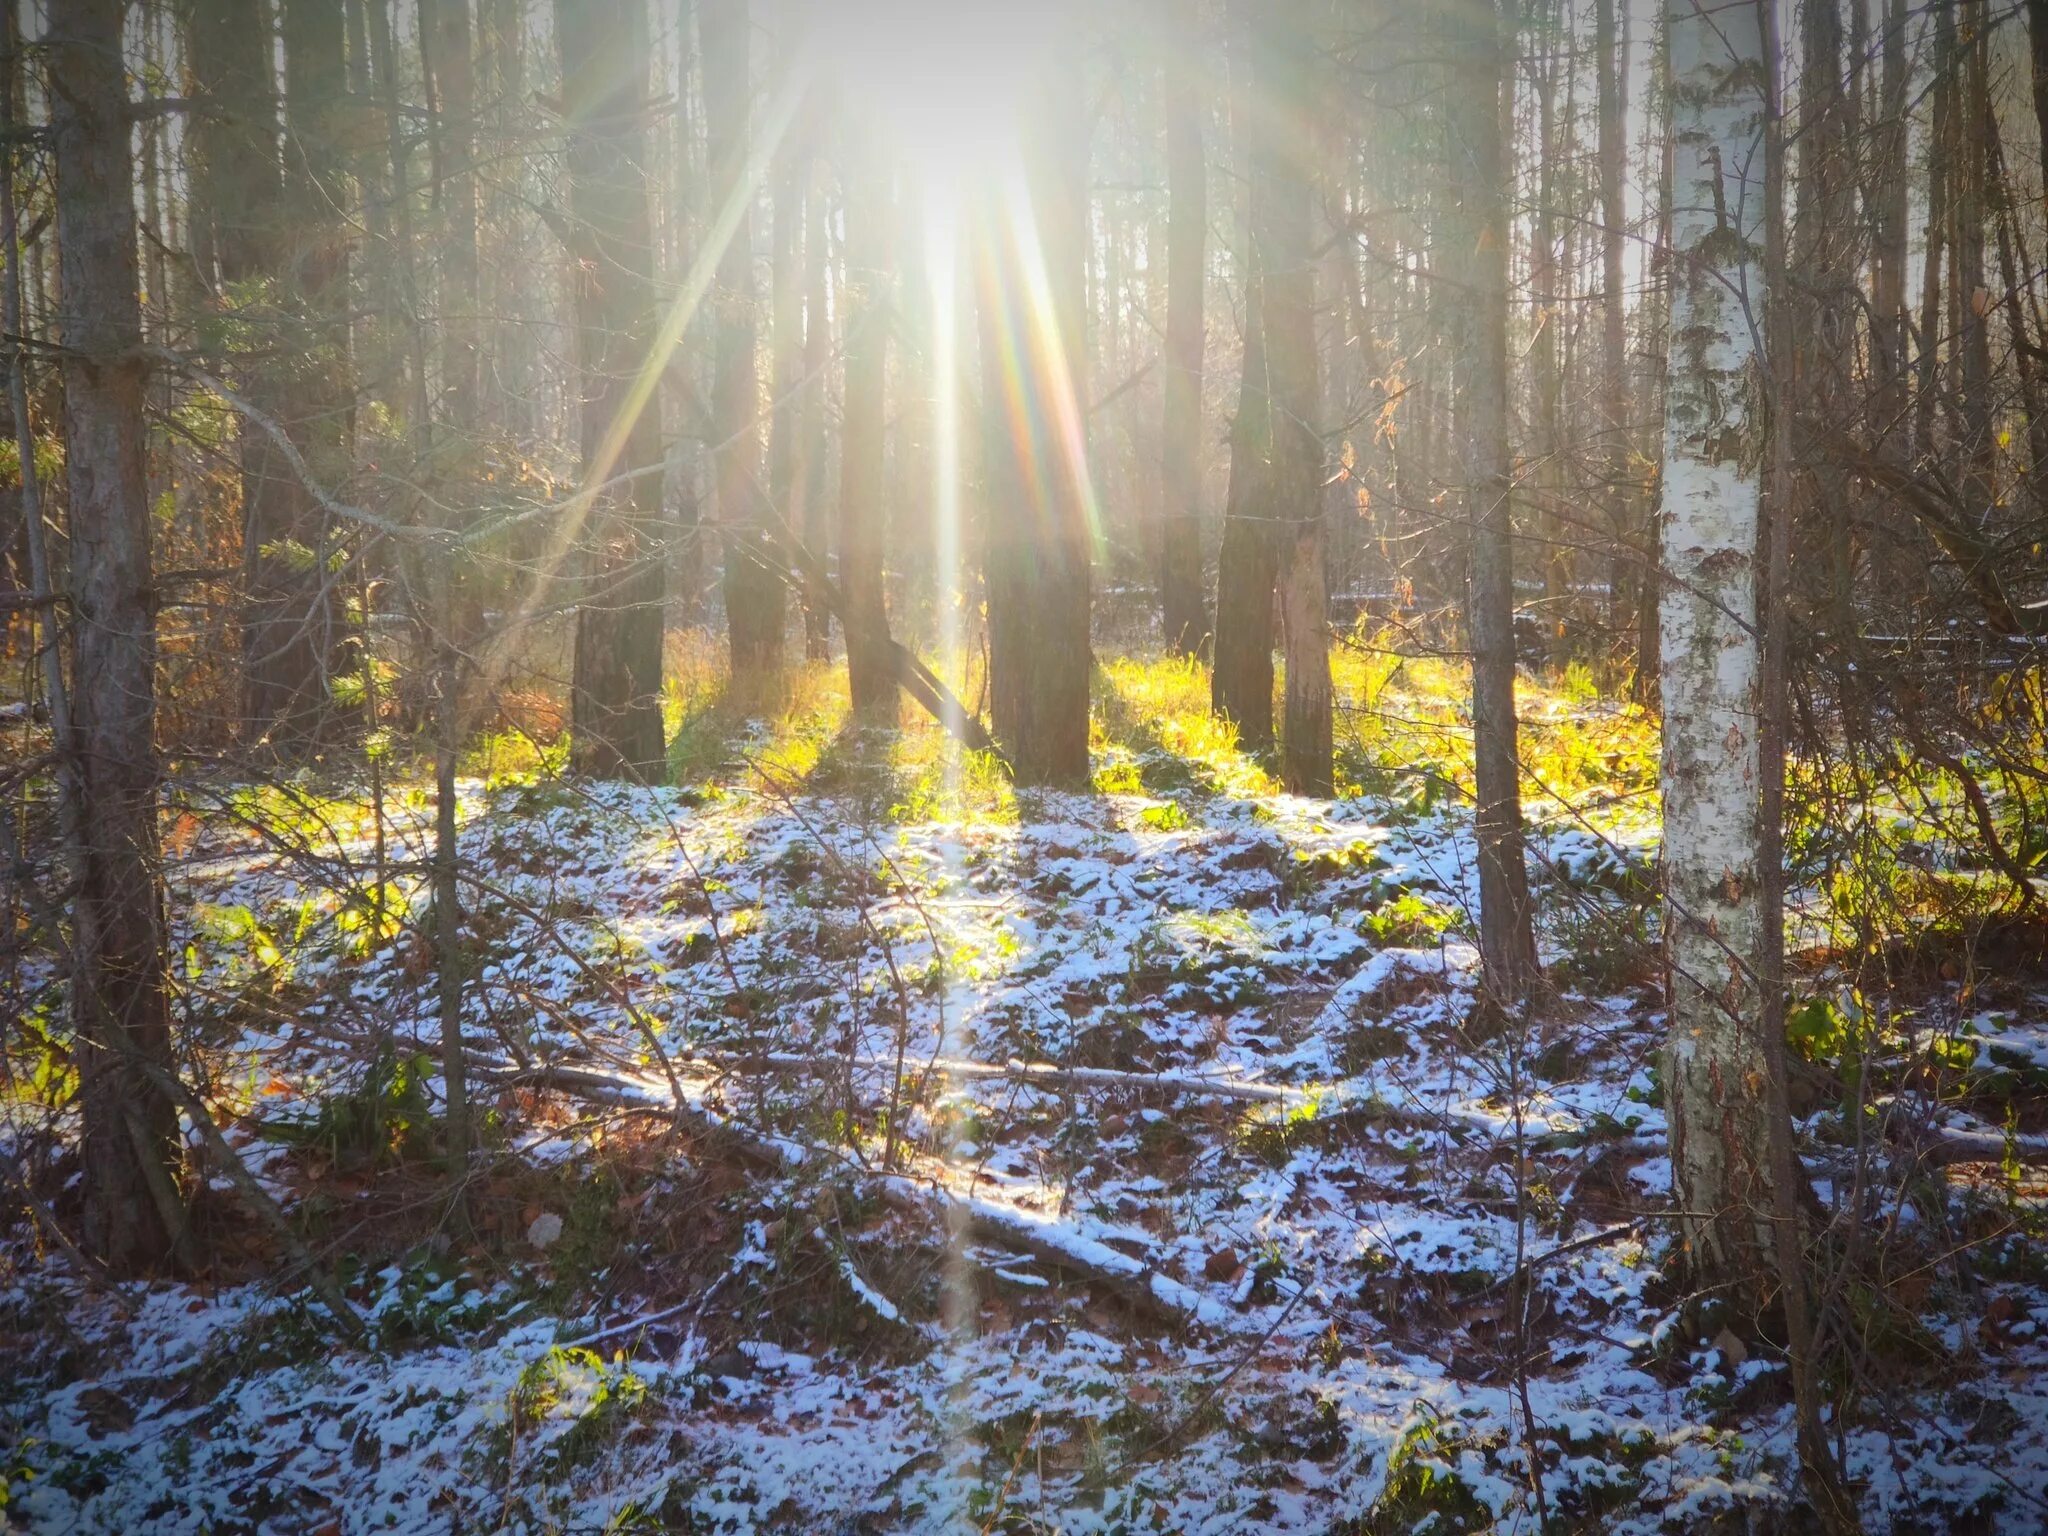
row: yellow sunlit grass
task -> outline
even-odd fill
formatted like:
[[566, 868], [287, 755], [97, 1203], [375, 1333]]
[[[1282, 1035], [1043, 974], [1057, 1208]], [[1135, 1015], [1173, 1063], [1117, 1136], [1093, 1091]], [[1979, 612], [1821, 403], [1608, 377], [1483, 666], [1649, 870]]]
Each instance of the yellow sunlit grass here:
[[1125, 783], [1117, 766], [1129, 763], [1146, 793], [1165, 794], [1185, 788], [1244, 797], [1276, 793], [1279, 785], [1261, 763], [1240, 748], [1235, 727], [1210, 711], [1210, 675], [1203, 665], [1173, 657], [1120, 655], [1104, 660], [1097, 673], [1095, 746], [1106, 762], [1098, 777], [1109, 776], [1106, 788]]

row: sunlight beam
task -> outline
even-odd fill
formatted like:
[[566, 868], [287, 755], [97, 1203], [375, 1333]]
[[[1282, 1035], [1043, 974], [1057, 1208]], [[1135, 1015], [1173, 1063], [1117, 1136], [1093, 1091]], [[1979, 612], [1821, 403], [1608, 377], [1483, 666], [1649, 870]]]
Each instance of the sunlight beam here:
[[[531, 618], [581, 532], [594, 503], [612, 481], [614, 469], [636, 423], [655, 392], [673, 354], [715, 280], [718, 264], [767, 176], [772, 160], [804, 100], [815, 62], [806, 51], [795, 57], [753, 140], [747, 160], [698, 251], [595, 455], [583, 467], [581, 487], [561, 506], [560, 519], [512, 627], [516, 628]], [[637, 466], [633, 472], [653, 471], [657, 466]]]

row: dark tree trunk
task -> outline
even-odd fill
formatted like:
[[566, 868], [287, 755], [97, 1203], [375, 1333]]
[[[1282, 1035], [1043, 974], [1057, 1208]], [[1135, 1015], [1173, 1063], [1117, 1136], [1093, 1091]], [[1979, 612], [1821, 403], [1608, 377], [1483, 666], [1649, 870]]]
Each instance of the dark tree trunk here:
[[1878, 386], [1872, 397], [1871, 426], [1874, 441], [1899, 432], [1904, 408], [1909, 311], [1906, 296], [1910, 187], [1906, 121], [1909, 74], [1906, 61], [1907, 0], [1888, 0], [1880, 47], [1882, 61], [1880, 112], [1873, 129], [1871, 314], [1872, 318], [1872, 364]]
[[194, 86], [207, 102], [207, 110], [193, 115], [188, 129], [196, 205], [206, 214], [207, 238], [220, 282], [234, 288], [269, 272], [281, 186], [278, 152], [278, 127], [267, 44], [272, 32], [269, 0], [195, 0], [189, 13], [188, 36]]
[[1281, 614], [1286, 660], [1281, 773], [1290, 792], [1326, 796], [1332, 791], [1331, 689], [1324, 561], [1325, 535], [1319, 372], [1314, 330], [1314, 284], [1310, 233], [1312, 205], [1308, 8], [1301, 0], [1271, 7], [1253, 33], [1253, 90], [1269, 115], [1254, 148], [1251, 228], [1258, 271], [1270, 429], [1263, 515], [1277, 533]]
[[1047, 70], [1027, 133], [1026, 180], [1041, 247], [1052, 318], [1049, 336], [1034, 309], [1030, 279], [1014, 238], [999, 232], [980, 264], [984, 284], [978, 309], [983, 374], [984, 462], [990, 500], [984, 567], [988, 621], [991, 711], [996, 739], [1021, 784], [1084, 784], [1088, 777], [1090, 618], [1095, 511], [1085, 443], [1085, 272], [1088, 213], [1088, 124], [1076, 70], [1069, 59]]
[[85, 1247], [118, 1273], [137, 1273], [163, 1265], [183, 1238], [175, 1105], [160, 1083], [172, 1070], [157, 805], [155, 642], [144, 432], [144, 386], [128, 100], [120, 50], [122, 0], [70, 0], [52, 9], [47, 37], [61, 290], [58, 330], [61, 343], [75, 648], [71, 698], [80, 841], [73, 933], [72, 1003], [81, 1085]]
[[475, 170], [477, 113], [468, 0], [423, 0], [422, 36], [438, 112], [436, 131], [442, 183], [437, 192], [444, 211], [447, 234], [442, 253], [444, 285], [441, 368], [447, 420], [458, 433], [471, 434], [477, 426], [480, 382], [478, 335], [480, 303], [477, 190]]
[[[645, 74], [648, 46], [643, 0], [556, 0], [556, 28], [561, 57], [572, 214], [590, 243], [590, 261], [577, 263], [576, 311], [582, 398], [582, 449], [587, 503], [580, 532], [584, 583], [577, 611], [572, 686], [572, 762], [577, 772], [600, 777], [658, 779], [664, 766], [660, 703], [664, 574], [659, 552], [661, 443], [658, 400], [652, 391], [638, 408], [627, 409], [652, 334], [652, 246], [645, 178]], [[606, 484], [634, 474], [624, 486]]]
[[[1564, 444], [1562, 421], [1564, 379], [1560, 365], [1559, 332], [1563, 329], [1565, 310], [1558, 293], [1565, 278], [1559, 256], [1558, 224], [1562, 182], [1556, 140], [1558, 117], [1558, 51], [1543, 37], [1558, 23], [1548, 4], [1522, 7], [1522, 20], [1531, 27], [1541, 56], [1532, 66], [1536, 99], [1536, 203], [1530, 214], [1529, 275], [1533, 331], [1526, 354], [1533, 413], [1533, 459], [1528, 478], [1539, 530], [1535, 541], [1545, 591], [1539, 610], [1553, 662], [1562, 666], [1570, 655], [1567, 610], [1570, 574], [1565, 525], [1560, 515], [1563, 492], [1561, 466]], [[1570, 121], [1569, 97], [1564, 116]]]
[[768, 495], [772, 504], [794, 528], [802, 525], [801, 489], [807, 446], [803, 416], [807, 401], [803, 390], [805, 309], [806, 305], [802, 259], [804, 228], [808, 204], [803, 190], [809, 177], [810, 147], [805, 134], [791, 131], [776, 148], [770, 238], [770, 395], [772, 403], [768, 448]]
[[1481, 952], [1488, 989], [1496, 1003], [1509, 1004], [1524, 996], [1536, 968], [1519, 796], [1510, 457], [1508, 438], [1508, 169], [1501, 97], [1505, 77], [1500, 22], [1492, 0], [1450, 0], [1447, 19], [1452, 23], [1449, 122], [1453, 197], [1444, 219], [1443, 262], [1455, 285], [1444, 316], [1457, 378], [1460, 467], [1471, 546], [1467, 617], [1472, 654], [1477, 839], [1479, 847]]
[[[421, 20], [423, 50], [437, 113], [432, 125], [434, 157], [441, 171], [437, 194], [444, 216], [441, 375], [445, 419], [458, 438], [458, 454], [470, 448], [480, 422], [480, 261], [475, 157], [478, 128], [469, 0], [425, 0]], [[456, 778], [462, 740], [460, 696], [474, 600], [453, 552], [435, 551], [432, 562], [430, 626], [435, 630], [436, 698], [436, 838], [432, 857], [435, 943], [449, 1159], [455, 1177], [464, 1175], [472, 1141], [462, 1027], [466, 961], [462, 937]]]
[[[1202, 380], [1205, 344], [1204, 292], [1207, 215], [1207, 170], [1201, 133], [1201, 100], [1194, 74], [1184, 55], [1187, 38], [1169, 36], [1165, 52], [1166, 161], [1169, 204], [1167, 239], [1162, 441], [1160, 583], [1165, 643], [1175, 654], [1190, 657], [1209, 653], [1209, 627], [1203, 583], [1200, 496], [1202, 469]], [[1184, 0], [1169, 0], [1167, 24], [1191, 27], [1196, 23], [1195, 7]]]
[[[823, 163], [813, 154], [806, 166], [804, 258], [805, 316], [803, 351], [804, 377], [801, 426], [803, 454], [796, 478], [800, 505], [792, 521], [807, 549], [822, 563], [826, 557], [828, 529], [826, 419], [827, 378], [831, 357], [830, 309], [827, 278], [829, 259], [826, 191], [822, 179]], [[806, 659], [814, 662], [830, 659], [830, 608], [812, 582], [806, 582], [803, 598]]]
[[1966, 470], [1962, 477], [1970, 516], [1986, 517], [1997, 497], [1990, 329], [1993, 300], [1987, 285], [1985, 263], [1985, 217], [1988, 205], [1985, 127], [1989, 91], [1987, 7], [1984, 0], [1962, 0], [1960, 50], [1961, 90], [1953, 112], [1954, 148], [1949, 168], [1952, 179], [1950, 244], [1952, 249], [1950, 311], [1955, 360], [1959, 437]]
[[[276, 398], [283, 407], [284, 425], [315, 482], [332, 487], [349, 472], [353, 396], [350, 359], [348, 219], [353, 202], [347, 163], [349, 105], [342, 8], [331, 0], [285, 0], [282, 12], [286, 101], [281, 237], [260, 252], [278, 284], [282, 313], [277, 335]], [[245, 505], [246, 608], [244, 646], [246, 728], [286, 756], [304, 755], [332, 738], [352, 712], [343, 707], [336, 685], [360, 662], [347, 638], [335, 529], [307, 487], [285, 466], [266, 454], [257, 493]], [[270, 78], [266, 62], [258, 80], [267, 99]], [[263, 218], [260, 207], [250, 207], [251, 223]]]
[[767, 676], [779, 670], [783, 662], [784, 590], [770, 551], [759, 480], [761, 439], [756, 392], [756, 305], [752, 264], [751, 194], [742, 185], [749, 156], [750, 64], [750, 8], [747, 0], [703, 0], [697, 10], [703, 73], [711, 209], [722, 209], [736, 194], [748, 200], [718, 262], [715, 317], [716, 335], [712, 405], [716, 507], [725, 553], [724, 586], [732, 670], [736, 679]]
[[[1245, 207], [1247, 227], [1242, 243], [1245, 318], [1238, 407], [1231, 429], [1229, 475], [1218, 561], [1211, 706], [1235, 724], [1242, 747], [1261, 751], [1273, 745], [1273, 609], [1278, 566], [1277, 540], [1265, 516], [1272, 415], [1262, 315], [1263, 282], [1258, 245], [1249, 230], [1249, 206]], [[1267, 127], [1255, 92], [1234, 82], [1231, 103], [1233, 146], [1249, 185], [1259, 153], [1258, 144]], [[1233, 8], [1234, 46], [1248, 57], [1263, 16], [1247, 2]]]
[[1623, 183], [1626, 155], [1624, 128], [1624, 84], [1627, 59], [1618, 55], [1615, 0], [1596, 0], [1597, 124], [1602, 263], [1601, 404], [1601, 474], [1615, 556], [1610, 565], [1609, 624], [1621, 633], [1631, 611], [1625, 594], [1644, 585], [1627, 558], [1633, 524], [1628, 482], [1630, 412], [1628, 395], [1624, 255], [1626, 224]]
[[840, 580], [847, 608], [843, 616], [852, 707], [871, 719], [893, 717], [896, 698], [896, 673], [884, 582], [884, 548], [887, 524], [884, 502], [884, 402], [888, 316], [890, 199], [887, 179], [870, 146], [856, 142], [857, 129], [847, 133], [844, 152], [851, 165], [846, 202], [846, 284], [842, 292], [845, 372], [841, 443]]
[[1278, 564], [1276, 539], [1263, 517], [1270, 420], [1258, 279], [1255, 272], [1248, 278], [1244, 345], [1238, 409], [1231, 428], [1229, 474], [1218, 563], [1216, 609], [1213, 642], [1212, 707], [1235, 724], [1242, 748], [1262, 751], [1273, 743], [1273, 607]]
[[[2031, 94], [2040, 134], [2040, 144], [2044, 185], [2048, 185], [2048, 0], [2027, 0], [2026, 6], [2031, 60]], [[1887, 36], [1887, 79], [1889, 79], [1889, 52], [1890, 40]], [[1904, 0], [1892, 0], [1896, 9]]]
[[[277, 268], [283, 186], [271, 48], [274, 33], [271, 0], [195, 0], [188, 17], [188, 45], [194, 88], [208, 108], [192, 115], [188, 124], [195, 234], [212, 259], [200, 269], [219, 294], [221, 307], [246, 325], [264, 351], [279, 354], [231, 363], [231, 375], [251, 404], [278, 423], [288, 425], [294, 413], [283, 357], [290, 356], [295, 328], [286, 324], [286, 296]], [[305, 522], [305, 494], [272, 434], [251, 423], [238, 422], [243, 548], [243, 730], [254, 741], [270, 731], [289, 693], [273, 684], [304, 663], [304, 655], [265, 655], [293, 634], [288, 619], [291, 584], [280, 585], [278, 562], [263, 557], [264, 542]]]
[[1654, 339], [1653, 371], [1643, 385], [1654, 400], [1648, 418], [1653, 427], [1644, 451], [1659, 467], [1644, 499], [1637, 522], [1641, 586], [1637, 612], [1636, 662], [1631, 688], [1637, 703], [1652, 706], [1660, 696], [1662, 575], [1661, 534], [1657, 516], [1662, 496], [1661, 430], [1654, 428], [1663, 419], [1668, 390], [1669, 316], [1677, 279], [1673, 252], [1676, 146], [1669, 13], [1665, 13], [1653, 38], [1653, 77], [1658, 85], [1659, 157], [1656, 233], [1652, 248], [1651, 313], [1643, 328], [1646, 336]]
[[1852, 627], [1854, 547], [1850, 497], [1815, 480], [1815, 436], [1833, 430], [1841, 403], [1852, 397], [1854, 382], [1848, 375], [1853, 341], [1853, 263], [1855, 187], [1843, 83], [1842, 26], [1838, 0], [1803, 0], [1801, 11], [1802, 60], [1797, 164], [1799, 183], [1792, 258], [1803, 276], [1802, 297], [1791, 309], [1791, 371], [1789, 399], [1796, 481], [1793, 515], [1803, 543], [1828, 551], [1826, 589], [1818, 604], [1832, 630], [1846, 635]]

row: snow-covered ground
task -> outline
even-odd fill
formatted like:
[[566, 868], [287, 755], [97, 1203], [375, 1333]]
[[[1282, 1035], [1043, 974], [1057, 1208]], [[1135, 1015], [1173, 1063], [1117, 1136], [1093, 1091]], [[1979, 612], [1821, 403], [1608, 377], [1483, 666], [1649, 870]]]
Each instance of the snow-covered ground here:
[[[1734, 1340], [1690, 1337], [1660, 1273], [1670, 1172], [1652, 1070], [1661, 1022], [1649, 992], [1565, 952], [1619, 919], [1604, 896], [1645, 854], [1567, 821], [1538, 841], [1551, 960], [1585, 988], [1499, 1029], [1475, 1029], [1470, 822], [1461, 810], [1358, 799], [1021, 795], [1013, 819], [910, 821], [809, 792], [595, 789], [545, 783], [465, 790], [465, 902], [480, 946], [467, 1023], [492, 1152], [471, 1183], [468, 1228], [445, 1218], [432, 1167], [352, 1168], [334, 1110], [382, 1041], [439, 1097], [433, 972], [415, 925], [385, 938], [324, 872], [209, 825], [182, 847], [173, 906], [229, 1137], [305, 1228], [367, 1322], [369, 1346], [337, 1343], [308, 1291], [246, 1283], [137, 1287], [124, 1310], [17, 1237], [0, 1312], [0, 1423], [12, 1437], [6, 1521], [47, 1532], [1264, 1531], [1538, 1529], [1683, 1531], [1792, 1487], [1783, 1363]], [[1861, 1384], [1843, 1445], [1872, 1530], [2039, 1529], [2048, 1517], [2048, 1301], [2016, 1236], [1965, 1284], [1919, 1283], [1921, 1338], [1892, 1352], [1895, 1379]], [[385, 859], [415, 901], [419, 806], [389, 828]], [[609, 1105], [550, 1092], [520, 1070], [551, 1064], [608, 1086]], [[2033, 1061], [2039, 1041], [2009, 1018], [1983, 1049]], [[353, 824], [337, 846], [368, 881], [372, 842]], [[1066, 1076], [966, 1072], [964, 1062], [1090, 1069]], [[1909, 1202], [1867, 1218], [1911, 1225], [1928, 1211]]]

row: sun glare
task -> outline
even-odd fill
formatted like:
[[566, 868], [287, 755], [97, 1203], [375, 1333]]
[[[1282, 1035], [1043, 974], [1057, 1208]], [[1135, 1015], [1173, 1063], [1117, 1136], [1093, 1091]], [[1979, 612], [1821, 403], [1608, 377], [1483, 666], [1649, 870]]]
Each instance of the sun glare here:
[[993, 175], [1004, 176], [1018, 159], [1018, 128], [1030, 82], [1055, 35], [1045, 7], [946, 4], [941, 0], [885, 0], [879, 4], [832, 8], [823, 45], [824, 64], [842, 92], [853, 123], [875, 134], [881, 148], [917, 179], [928, 206], [957, 204], [967, 189]]

